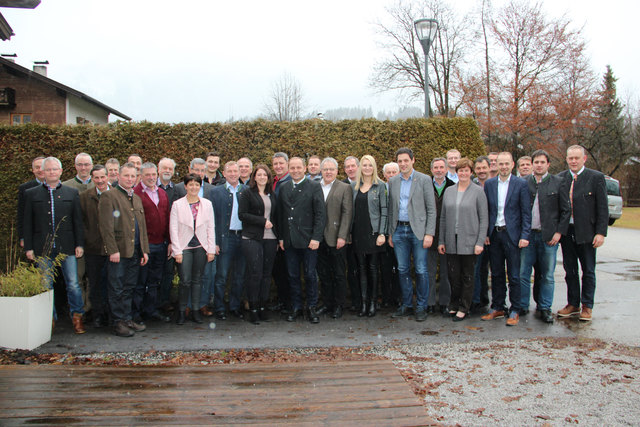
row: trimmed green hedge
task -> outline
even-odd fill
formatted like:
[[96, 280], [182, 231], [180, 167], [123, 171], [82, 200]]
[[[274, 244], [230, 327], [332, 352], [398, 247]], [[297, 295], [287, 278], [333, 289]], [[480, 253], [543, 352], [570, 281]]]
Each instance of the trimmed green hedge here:
[[194, 157], [202, 157], [211, 150], [221, 152], [222, 162], [247, 156], [256, 164], [263, 162], [269, 165], [274, 151], [285, 151], [291, 156], [308, 156], [315, 154], [321, 157], [332, 156], [340, 162], [349, 154], [359, 158], [365, 154], [374, 155], [380, 169], [384, 163], [392, 161], [396, 150], [404, 145], [414, 149], [417, 170], [428, 172], [431, 159], [445, 154], [448, 149], [457, 148], [463, 155], [473, 158], [486, 152], [475, 120], [462, 118], [435, 118], [394, 121], [379, 121], [374, 119], [338, 121], [311, 120], [296, 122], [276, 122], [260, 120], [250, 122], [169, 124], [145, 122], [134, 123], [119, 122], [103, 126], [55, 126], [32, 124], [17, 126], [0, 126], [0, 148], [3, 170], [0, 176], [0, 237], [0, 269], [4, 263], [6, 247], [10, 242], [10, 232], [15, 222], [17, 187], [22, 183], [33, 178], [30, 169], [32, 159], [42, 155], [59, 157], [63, 164], [63, 180], [75, 176], [74, 155], [82, 151], [91, 154], [95, 163], [103, 163], [112, 156], [124, 162], [130, 153], [139, 153], [144, 160], [156, 162], [163, 156], [172, 157], [178, 164], [176, 172], [180, 174], [186, 173], [189, 161]]

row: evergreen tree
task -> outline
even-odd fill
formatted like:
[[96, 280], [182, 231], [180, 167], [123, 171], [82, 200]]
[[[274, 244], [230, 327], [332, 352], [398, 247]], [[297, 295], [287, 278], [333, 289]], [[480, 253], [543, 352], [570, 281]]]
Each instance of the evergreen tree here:
[[595, 163], [595, 168], [608, 175], [615, 173], [624, 163], [628, 158], [636, 153], [637, 149], [630, 139], [623, 113], [623, 106], [617, 97], [616, 85], [617, 81], [610, 66], [608, 66], [603, 77], [602, 88], [599, 92], [599, 98], [596, 105], [594, 127], [585, 147]]

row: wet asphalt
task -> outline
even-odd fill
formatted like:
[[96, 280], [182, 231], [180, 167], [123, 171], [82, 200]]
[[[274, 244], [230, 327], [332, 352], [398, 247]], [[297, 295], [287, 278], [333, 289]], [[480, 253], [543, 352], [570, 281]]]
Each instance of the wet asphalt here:
[[[86, 334], [77, 335], [72, 332], [70, 322], [63, 319], [56, 325], [50, 342], [34, 350], [40, 353], [67, 353], [183, 351], [262, 348], [356, 346], [369, 346], [422, 343], [466, 342], [502, 339], [507, 340], [546, 337], [580, 337], [601, 339], [634, 346], [640, 346], [640, 332], [637, 326], [637, 318], [640, 314], [640, 230], [634, 230], [610, 227], [604, 246], [597, 251], [597, 288], [592, 322], [580, 322], [576, 319], [557, 320], [551, 325], [543, 323], [532, 313], [521, 317], [519, 326], [507, 327], [504, 319], [483, 322], [477, 314], [462, 322], [455, 322], [438, 314], [429, 315], [425, 322], [416, 322], [413, 317], [391, 319], [392, 309], [382, 310], [373, 318], [361, 318], [346, 311], [342, 319], [333, 319], [326, 315], [321, 316], [319, 324], [312, 324], [302, 319], [291, 323], [272, 315], [273, 321], [255, 325], [231, 316], [223, 322], [208, 317], [202, 325], [189, 322], [182, 326], [173, 323], [149, 322], [146, 330], [130, 338], [115, 337], [109, 329], [95, 329], [88, 324]], [[560, 250], [555, 275], [556, 283], [553, 308], [554, 312], [566, 305], [566, 288]]]

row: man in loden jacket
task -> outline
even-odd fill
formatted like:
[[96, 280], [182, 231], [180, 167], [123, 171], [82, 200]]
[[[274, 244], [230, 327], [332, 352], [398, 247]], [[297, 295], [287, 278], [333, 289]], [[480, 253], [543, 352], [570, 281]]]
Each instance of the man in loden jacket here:
[[[25, 196], [24, 221], [23, 225], [24, 239], [24, 249], [29, 260], [37, 261], [39, 268], [47, 272], [46, 278], [48, 287], [52, 287], [53, 277], [53, 259], [60, 254], [67, 255], [62, 261], [61, 266], [66, 286], [69, 307], [75, 333], [81, 334], [86, 332], [82, 318], [84, 314], [82, 292], [77, 277], [77, 258], [83, 256], [84, 250], [84, 235], [78, 191], [70, 187], [63, 186], [60, 181], [62, 166], [60, 160], [54, 157], [47, 157], [43, 162], [45, 182], [26, 191]], [[54, 319], [58, 316], [54, 313]]]
[[131, 314], [132, 297], [138, 278], [140, 266], [146, 264], [148, 260], [149, 248], [144, 210], [140, 197], [134, 193], [133, 188], [137, 178], [137, 169], [133, 163], [125, 163], [120, 169], [118, 184], [111, 190], [102, 194], [99, 204], [99, 215], [100, 231], [109, 259], [107, 270], [109, 283], [109, 300], [111, 319], [114, 324], [114, 332], [117, 336], [128, 337], [133, 336], [134, 332], [146, 330], [145, 325], [133, 322]]

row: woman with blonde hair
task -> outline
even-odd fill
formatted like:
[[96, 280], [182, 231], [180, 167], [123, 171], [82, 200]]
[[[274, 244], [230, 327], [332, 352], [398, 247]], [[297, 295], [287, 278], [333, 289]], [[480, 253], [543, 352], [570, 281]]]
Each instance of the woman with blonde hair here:
[[352, 184], [354, 191], [354, 205], [352, 225], [352, 242], [358, 266], [360, 291], [362, 302], [359, 316], [376, 316], [377, 289], [379, 262], [379, 254], [386, 249], [383, 246], [386, 241], [387, 223], [387, 209], [388, 201], [385, 183], [378, 177], [376, 161], [371, 155], [366, 155], [361, 158], [356, 175], [356, 180]]

